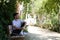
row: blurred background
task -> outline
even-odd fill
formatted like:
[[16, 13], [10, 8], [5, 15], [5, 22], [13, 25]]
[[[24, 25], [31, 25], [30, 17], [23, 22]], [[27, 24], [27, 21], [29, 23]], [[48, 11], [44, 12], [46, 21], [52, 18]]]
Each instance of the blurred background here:
[[48, 29], [52, 31], [59, 32], [60, 34], [60, 0], [0, 0], [0, 40], [7, 40], [6, 36], [7, 32], [7, 27], [11, 22], [13, 19], [13, 14], [16, 12], [20, 14], [20, 19], [24, 20], [28, 23], [25, 25], [30, 25], [39, 26], [37, 27]]

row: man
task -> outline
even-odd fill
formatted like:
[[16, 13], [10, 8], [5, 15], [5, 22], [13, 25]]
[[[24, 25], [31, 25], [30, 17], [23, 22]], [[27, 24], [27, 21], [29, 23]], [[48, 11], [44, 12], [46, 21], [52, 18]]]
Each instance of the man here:
[[14, 13], [13, 15], [14, 19], [12, 22], [13, 28], [12, 35], [19, 35], [21, 31], [22, 30], [24, 25], [25, 25], [25, 22], [24, 21], [19, 19], [19, 14], [18, 13]]

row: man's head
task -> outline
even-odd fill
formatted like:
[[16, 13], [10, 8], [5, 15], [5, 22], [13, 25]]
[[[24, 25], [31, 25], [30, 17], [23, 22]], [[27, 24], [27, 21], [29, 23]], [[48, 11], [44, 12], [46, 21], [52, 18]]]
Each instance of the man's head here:
[[19, 13], [14, 13], [13, 16], [15, 19], [19, 19]]

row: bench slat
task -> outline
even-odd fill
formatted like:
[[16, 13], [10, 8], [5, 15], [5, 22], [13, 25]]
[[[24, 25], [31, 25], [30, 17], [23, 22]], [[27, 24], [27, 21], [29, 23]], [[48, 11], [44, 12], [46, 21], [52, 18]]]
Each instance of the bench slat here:
[[24, 38], [24, 36], [11, 36], [11, 38]]

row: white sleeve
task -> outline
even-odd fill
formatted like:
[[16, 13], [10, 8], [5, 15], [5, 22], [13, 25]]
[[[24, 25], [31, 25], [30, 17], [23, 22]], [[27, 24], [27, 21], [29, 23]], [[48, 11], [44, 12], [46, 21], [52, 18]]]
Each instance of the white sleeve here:
[[12, 25], [15, 26], [16, 25], [14, 21], [12, 21]]

